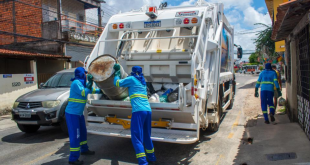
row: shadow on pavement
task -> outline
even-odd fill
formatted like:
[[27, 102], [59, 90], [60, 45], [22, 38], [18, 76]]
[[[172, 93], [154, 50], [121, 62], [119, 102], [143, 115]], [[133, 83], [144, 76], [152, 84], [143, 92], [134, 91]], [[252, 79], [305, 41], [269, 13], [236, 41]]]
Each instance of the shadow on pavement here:
[[40, 143], [44, 142], [53, 141], [56, 139], [63, 139], [68, 137], [61, 131], [60, 127], [46, 126], [42, 126], [37, 132], [33, 133], [28, 133], [20, 132], [11, 134], [3, 137], [2, 140], [3, 142], [14, 143], [20, 143], [27, 144]]
[[[109, 164], [113, 165], [126, 164], [137, 164], [138, 162], [136, 158], [135, 152], [131, 142], [131, 139], [112, 137], [93, 135], [88, 134], [88, 144], [90, 149], [97, 153], [93, 156], [81, 156], [79, 160], [83, 160], [85, 165], [94, 163], [101, 164]], [[214, 133], [205, 131], [200, 130], [200, 140], [193, 144], [180, 144], [157, 142], [153, 142], [154, 144], [155, 153], [157, 158], [156, 164], [160, 165], [189, 164], [191, 163], [191, 158], [195, 156], [200, 151], [199, 147], [200, 143], [206, 142], [211, 140], [210, 135]], [[43, 165], [52, 165], [67, 164], [69, 155], [69, 141], [54, 154], [56, 160], [48, 161], [50, 162], [43, 163]], [[222, 119], [222, 121], [225, 117], [225, 112]]]

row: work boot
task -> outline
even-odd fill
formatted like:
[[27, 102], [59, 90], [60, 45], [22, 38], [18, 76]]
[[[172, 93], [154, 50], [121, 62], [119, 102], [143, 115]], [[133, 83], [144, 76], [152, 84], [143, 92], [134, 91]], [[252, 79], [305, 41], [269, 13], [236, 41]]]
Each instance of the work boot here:
[[69, 160], [69, 164], [76, 165], [81, 165], [85, 162], [77, 160], [73, 162], [70, 162]]
[[267, 120], [266, 119], [265, 124], [270, 124], [269, 120]]
[[274, 116], [275, 115], [271, 114], [270, 115], [271, 122], [274, 122], [275, 120]]
[[95, 151], [91, 151], [89, 150], [85, 152], [81, 152], [81, 155], [95, 155]]

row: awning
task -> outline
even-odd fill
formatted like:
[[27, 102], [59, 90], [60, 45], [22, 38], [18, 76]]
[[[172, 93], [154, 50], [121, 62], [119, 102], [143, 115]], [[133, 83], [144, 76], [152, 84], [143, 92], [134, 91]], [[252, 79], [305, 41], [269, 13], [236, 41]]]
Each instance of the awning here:
[[308, 11], [310, 8], [310, 0], [295, 0], [284, 3], [280, 4], [280, 5], [277, 9], [278, 13], [276, 17], [277, 18], [273, 28], [272, 37], [271, 35], [272, 40], [277, 41], [285, 40], [295, 27], [300, 21]]
[[66, 59], [71, 59], [71, 56], [55, 55], [49, 54], [33, 53], [29, 52], [19, 51], [4, 49], [0, 49], [0, 59], [1, 57], [18, 58], [41, 58], [58, 59], [63, 59], [68, 60]]

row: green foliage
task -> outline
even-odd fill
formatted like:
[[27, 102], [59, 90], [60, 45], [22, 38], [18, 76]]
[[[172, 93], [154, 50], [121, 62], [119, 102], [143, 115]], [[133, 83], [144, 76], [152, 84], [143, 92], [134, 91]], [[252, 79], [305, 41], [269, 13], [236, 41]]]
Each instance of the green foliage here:
[[251, 63], [243, 64], [243, 66], [254, 65], [259, 65], [261, 63], [257, 62], [253, 62], [255, 63]]
[[249, 57], [249, 62], [252, 63], [259, 63], [259, 61], [257, 61], [257, 60], [259, 56], [259, 54], [257, 53], [252, 53]]
[[257, 36], [257, 37], [254, 41], [254, 42], [256, 45], [256, 52], [261, 52], [265, 45], [268, 52], [267, 52], [270, 56], [274, 54], [275, 52], [275, 43], [272, 39], [271, 41], [272, 29], [272, 27], [265, 24], [259, 23], [257, 23], [253, 25], [262, 25], [266, 27], [266, 29], [261, 31], [256, 34]]
[[261, 71], [265, 68], [262, 66], [260, 66], [259, 69]]

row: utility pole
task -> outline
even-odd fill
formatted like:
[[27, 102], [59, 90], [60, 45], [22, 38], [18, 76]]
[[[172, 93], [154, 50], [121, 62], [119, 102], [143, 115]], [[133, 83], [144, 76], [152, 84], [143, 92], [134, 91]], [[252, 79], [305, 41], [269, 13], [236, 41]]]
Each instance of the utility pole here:
[[98, 7], [98, 26], [101, 27], [102, 27], [102, 18], [101, 11], [101, 7]]
[[17, 42], [16, 29], [16, 19], [15, 4], [15, 0], [13, 0], [12, 3], [12, 10], [13, 22], [13, 26], [14, 40], [14, 44], [18, 43]]
[[61, 11], [62, 13], [61, 4], [61, 0], [57, 0], [57, 18], [59, 23], [58, 34], [58, 39], [62, 39], [62, 31], [61, 16]]

